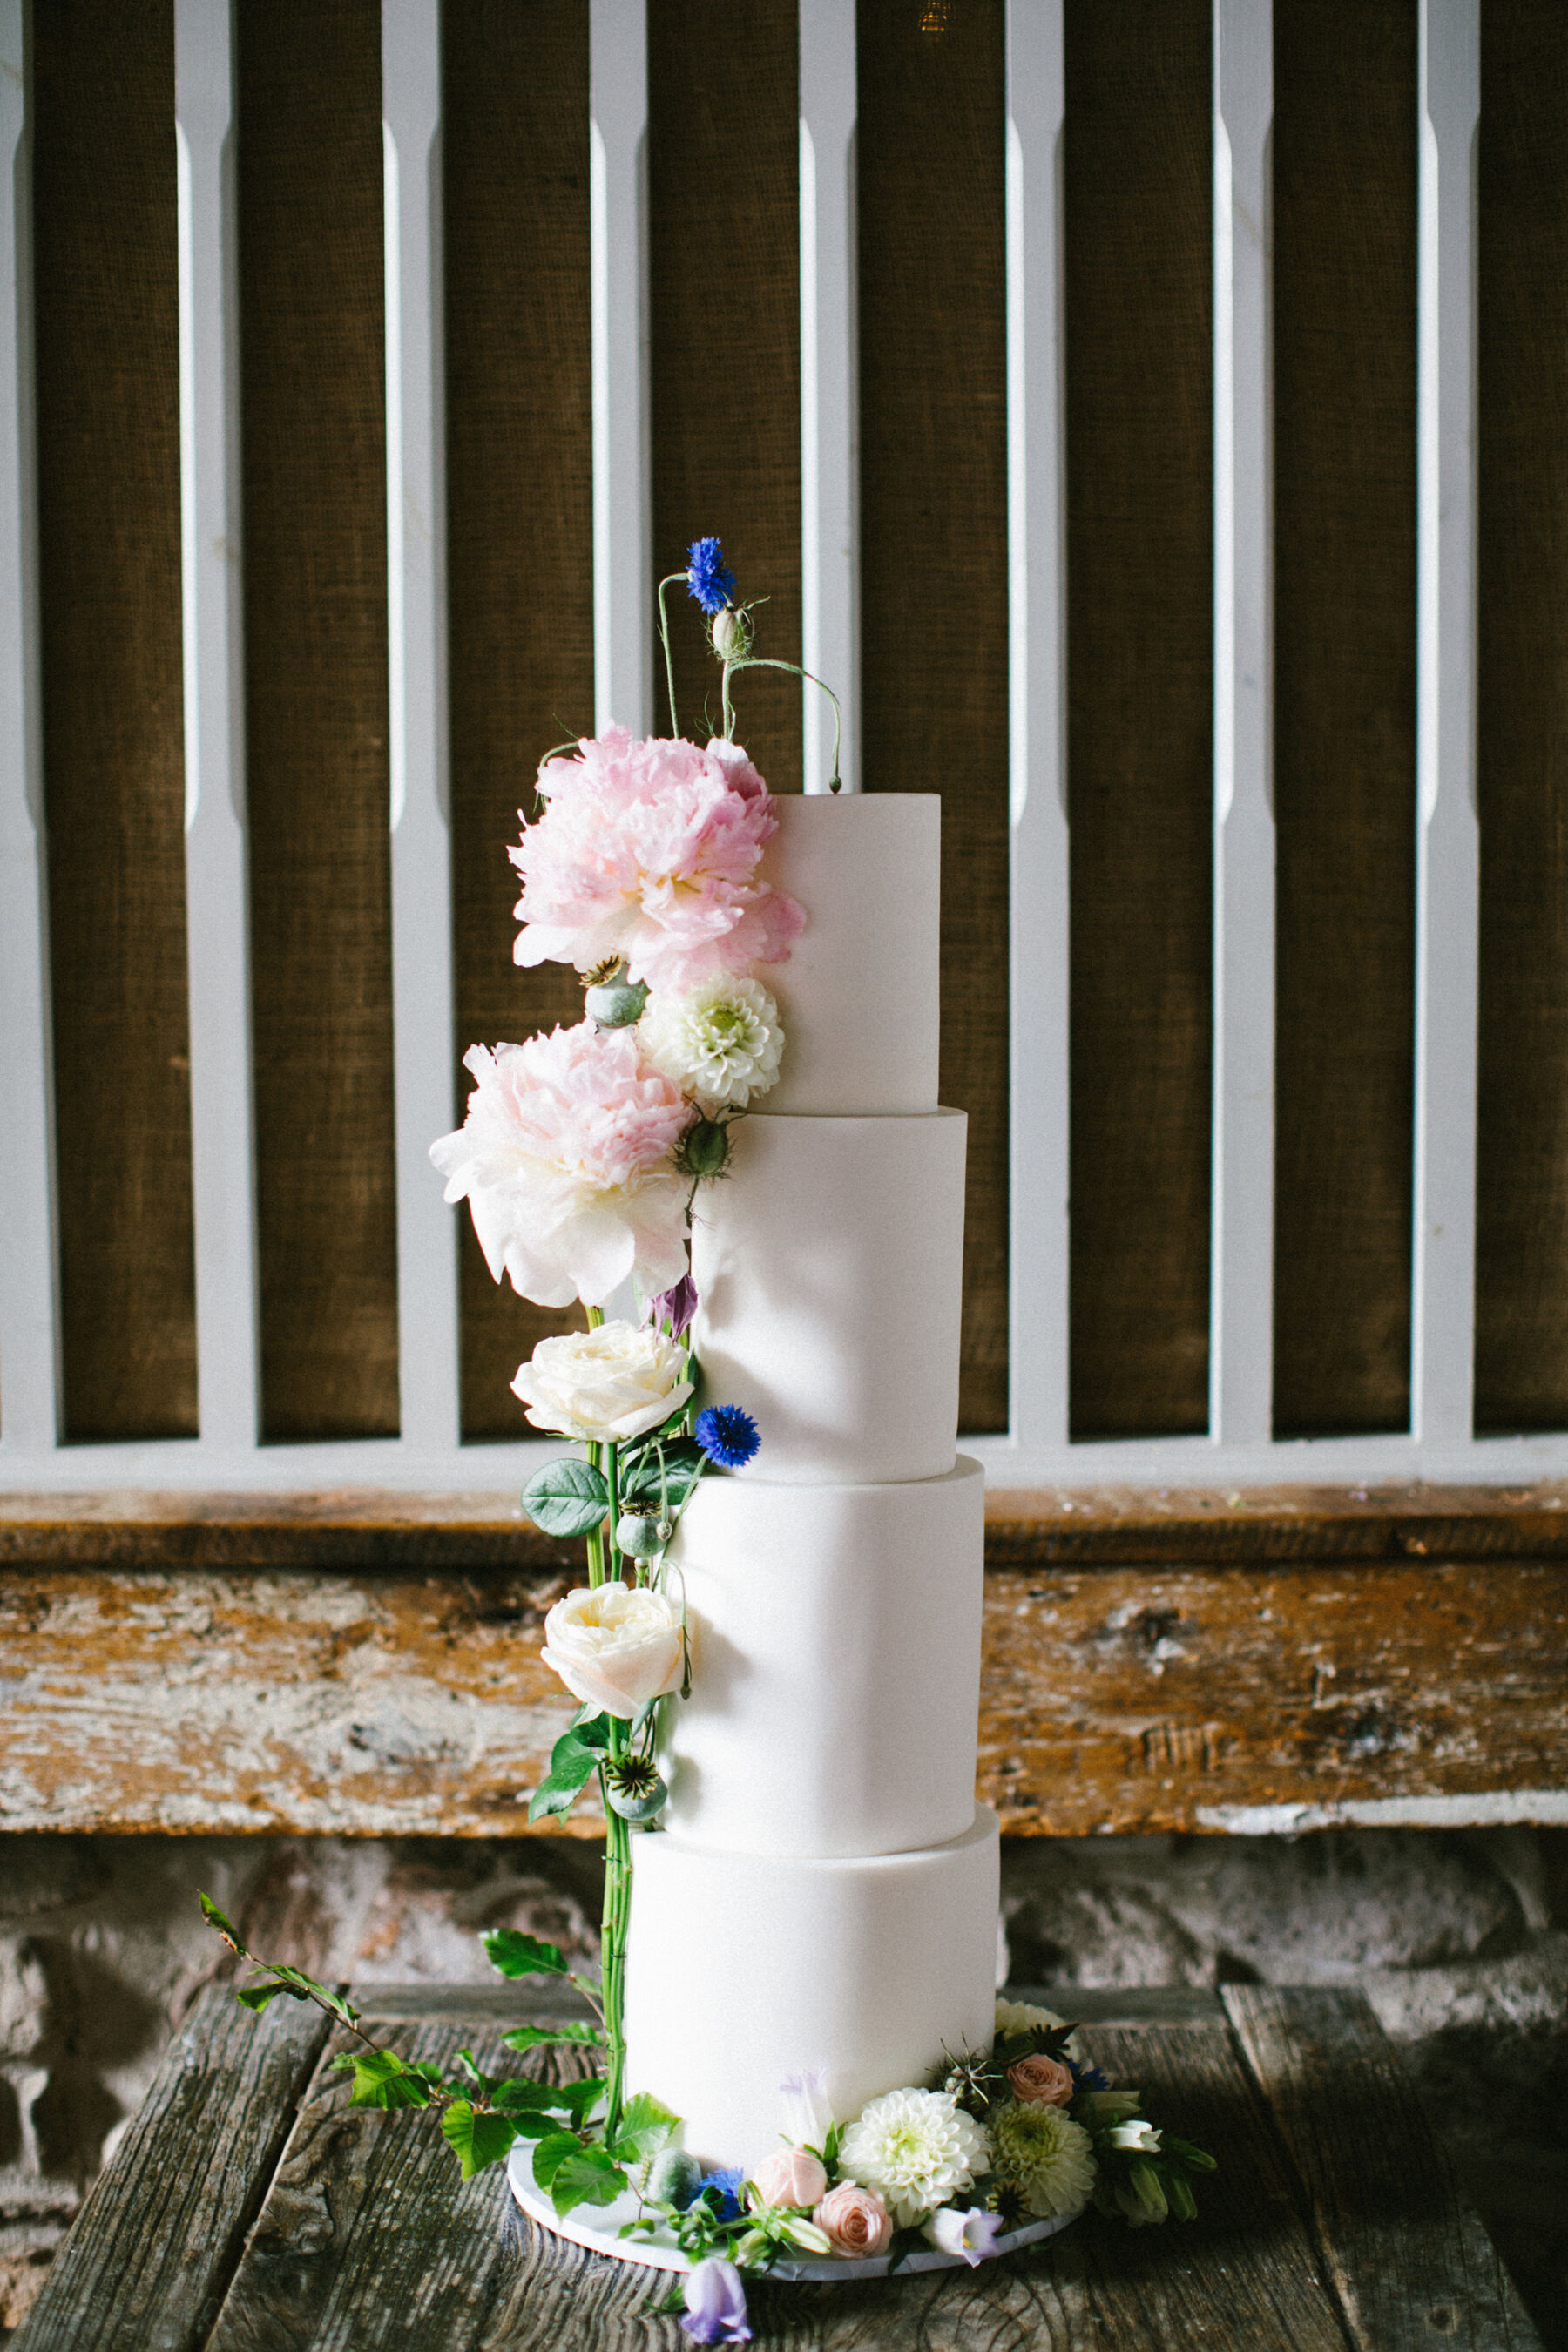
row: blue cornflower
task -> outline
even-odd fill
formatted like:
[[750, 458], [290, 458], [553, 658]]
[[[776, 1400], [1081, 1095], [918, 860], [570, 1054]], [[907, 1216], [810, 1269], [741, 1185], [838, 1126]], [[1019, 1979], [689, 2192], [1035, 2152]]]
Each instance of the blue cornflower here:
[[1082, 2065], [1069, 2058], [1067, 2063], [1073, 2079], [1075, 2092], [1098, 2092], [1111, 2088], [1110, 2079], [1100, 2068], [1090, 2065]]
[[733, 576], [725, 563], [720, 541], [715, 537], [705, 537], [693, 541], [689, 550], [688, 591], [707, 614], [715, 615], [731, 604], [735, 584]]
[[741, 2217], [742, 2211], [742, 2194], [744, 2183], [744, 2172], [739, 2168], [731, 2169], [715, 2169], [703, 2174], [693, 2194], [693, 2202], [705, 2192], [711, 2192], [710, 2200], [717, 2219], [721, 2221], [732, 2221]]
[[760, 1438], [754, 1420], [737, 1404], [705, 1408], [698, 1416], [693, 1429], [697, 1443], [708, 1458], [721, 1467], [736, 1468], [751, 1461], [759, 1451]]

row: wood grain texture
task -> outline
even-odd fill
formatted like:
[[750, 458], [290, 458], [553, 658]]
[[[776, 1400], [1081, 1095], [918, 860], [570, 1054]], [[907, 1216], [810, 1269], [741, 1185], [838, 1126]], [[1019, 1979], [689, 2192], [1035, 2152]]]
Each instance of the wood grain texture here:
[[[794, 0], [747, 0], [743, 8], [649, 0], [647, 158], [653, 552], [656, 578], [682, 569], [692, 540], [719, 536], [742, 600], [768, 598], [758, 615], [758, 654], [797, 663], [801, 660], [800, 336], [798, 256], [798, 24]], [[774, 791], [799, 791], [802, 773], [802, 707], [800, 683], [781, 673], [754, 672], [735, 681], [736, 731]], [[677, 587], [668, 595], [680, 732], [700, 741], [721, 729], [718, 668], [696, 605]], [[654, 732], [669, 732], [662, 652], [655, 659]]]
[[1447, 2158], [1434, 2137], [1409, 2081], [1361, 1992], [1347, 1989], [1226, 1986], [1224, 2002], [1310, 2201], [1313, 2225], [1357, 2352], [1424, 2352], [1437, 2339], [1466, 2352], [1537, 2352], [1539, 2339], [1483, 2228], [1460, 2197]]
[[1211, 27], [1207, 0], [1068, 0], [1064, 13], [1067, 101], [1062, 157], [1067, 450], [1068, 735], [1071, 911], [1070, 1424], [1075, 1437], [1136, 1436], [1205, 1430], [1208, 1412], [1212, 903], [1212, 315]]
[[[521, 971], [512, 962], [518, 878], [507, 857], [543, 752], [594, 730], [588, 142], [588, 16], [580, 0], [451, 0], [442, 15], [448, 631], [455, 991], [454, 1123], [462, 1117], [468, 1081], [458, 1064], [469, 1045], [513, 1041], [582, 1017], [576, 974], [559, 964]], [[462, 1424], [466, 1439], [529, 1435], [510, 1381], [541, 1337], [583, 1324], [582, 1309], [543, 1310], [491, 1280], [466, 1208], [461, 1211]]]
[[[1562, 1559], [1457, 1562], [1436, 1554], [1412, 1559], [1272, 1567], [1066, 1568], [1024, 1563], [988, 1572], [978, 1787], [1013, 1832], [1073, 1834], [1221, 1827], [1227, 1809], [1267, 1804], [1319, 1808], [1376, 1799], [1484, 1803], [1487, 1792], [1568, 1789], [1568, 1563]], [[479, 1573], [12, 1568], [0, 1586], [0, 1653], [6, 1660], [6, 1704], [0, 1715], [0, 1824], [7, 1828], [523, 1835], [523, 1807], [571, 1707], [538, 1655], [543, 1614], [574, 1574], [546, 1562]], [[601, 1827], [586, 1803], [572, 1818], [580, 1835]]]
[[1562, 289], [1568, 277], [1568, 16], [1555, 0], [1489, 0], [1481, 12], [1481, 110], [1479, 132], [1478, 416], [1478, 786], [1481, 868], [1477, 1226], [1476, 1422], [1481, 1429], [1562, 1428], [1568, 1421], [1568, 674], [1562, 658], [1562, 616], [1568, 593], [1568, 340], [1563, 330]]
[[204, 2344], [326, 2035], [328, 2021], [312, 2007], [279, 2000], [258, 2018], [238, 2009], [227, 1986], [205, 1990], [166, 2052], [155, 2081], [51, 2267], [18, 2340], [30, 2352], [194, 2352]]
[[244, 520], [245, 673], [264, 1434], [273, 1440], [395, 1433], [399, 1423], [392, 1051], [381, 26], [375, 0], [240, 0], [235, 11]]
[[184, 852], [184, 771], [174, 15], [171, 0], [81, 0], [37, 8], [32, 15], [33, 211], [37, 410], [38, 588], [57, 1133], [65, 1435], [80, 1441], [194, 1435], [196, 1385]]
[[1009, 1148], [1007, 678], [1004, 11], [999, 0], [924, 9], [900, 0], [859, 0], [858, 156], [861, 491], [862, 774], [865, 790], [937, 792], [942, 801], [942, 996], [941, 1099], [969, 1115], [959, 1426], [976, 1433], [1007, 1427]]
[[1367, 8], [1351, 0], [1278, 0], [1274, 10], [1275, 788], [1278, 857], [1274, 1426], [1279, 1437], [1406, 1428], [1409, 1420], [1415, 1024], [1417, 31], [1415, 0]]

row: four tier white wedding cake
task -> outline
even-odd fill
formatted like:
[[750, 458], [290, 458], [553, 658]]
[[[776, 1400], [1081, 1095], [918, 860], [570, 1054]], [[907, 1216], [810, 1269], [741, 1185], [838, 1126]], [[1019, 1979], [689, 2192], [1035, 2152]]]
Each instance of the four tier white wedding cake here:
[[693, 1651], [690, 1700], [667, 1711], [665, 1828], [636, 1838], [626, 1999], [628, 2080], [683, 2117], [685, 2146], [709, 2162], [751, 2169], [781, 2146], [785, 2080], [818, 2073], [837, 2117], [992, 2039], [999, 1825], [973, 1794], [982, 1612], [984, 1472], [955, 1452], [963, 1215], [964, 1115], [938, 1108], [940, 802], [929, 795], [780, 799], [763, 874], [810, 912], [789, 961], [770, 973], [788, 1043], [782, 1081], [734, 1130], [731, 1174], [699, 1194], [692, 1241], [697, 1352], [709, 1391], [749, 1411], [764, 1437], [754, 1465], [698, 1486], [670, 1553], [684, 1585]]

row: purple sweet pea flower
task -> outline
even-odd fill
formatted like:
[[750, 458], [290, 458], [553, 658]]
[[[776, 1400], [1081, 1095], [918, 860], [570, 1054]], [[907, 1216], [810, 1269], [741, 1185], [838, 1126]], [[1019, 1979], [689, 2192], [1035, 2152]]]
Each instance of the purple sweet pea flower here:
[[742, 2282], [735, 2265], [721, 2256], [710, 2256], [695, 2265], [689, 2275], [685, 2292], [686, 2311], [680, 2322], [684, 2333], [702, 2345], [745, 2343], [752, 2340]]
[[690, 1326], [698, 1301], [698, 1291], [689, 1269], [677, 1285], [654, 1297], [645, 1311], [645, 1318], [657, 1326], [668, 1318], [673, 1339], [681, 1339]]

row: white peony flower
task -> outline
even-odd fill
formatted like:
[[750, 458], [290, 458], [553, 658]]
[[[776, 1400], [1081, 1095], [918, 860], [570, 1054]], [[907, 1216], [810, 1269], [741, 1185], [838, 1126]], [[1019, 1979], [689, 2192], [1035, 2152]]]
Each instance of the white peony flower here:
[[644, 1060], [681, 1090], [711, 1109], [726, 1105], [740, 1109], [776, 1084], [784, 1038], [774, 999], [754, 980], [721, 976], [681, 993], [658, 992], [649, 999], [637, 1034]]
[[658, 1427], [692, 1394], [682, 1348], [655, 1328], [612, 1319], [595, 1329], [550, 1337], [539, 1341], [529, 1362], [521, 1367], [510, 1387], [528, 1408], [526, 1418], [535, 1427], [588, 1442], [627, 1441]]
[[1094, 2186], [1096, 2169], [1089, 2134], [1058, 2107], [1015, 2102], [992, 2110], [988, 2124], [995, 2180], [1016, 2193], [1032, 2214], [1041, 2217], [1079, 2212], [1087, 2202]]
[[547, 1612], [542, 1659], [579, 1699], [621, 1719], [631, 1719], [647, 1701], [679, 1688], [683, 1665], [680, 1612], [666, 1594], [648, 1588], [632, 1589], [614, 1580], [596, 1588], [575, 1588]]
[[986, 2133], [947, 2093], [909, 2089], [891, 2092], [871, 2102], [842, 2136], [838, 2154], [840, 2174], [881, 2196], [899, 2227], [910, 2226], [973, 2185], [974, 2176], [988, 2169], [990, 2159]]
[[1002, 2216], [973, 2206], [965, 2210], [950, 2205], [933, 2213], [924, 2225], [923, 2234], [939, 2252], [962, 2257], [972, 2268], [996, 2252], [995, 2241], [1004, 2227]]

